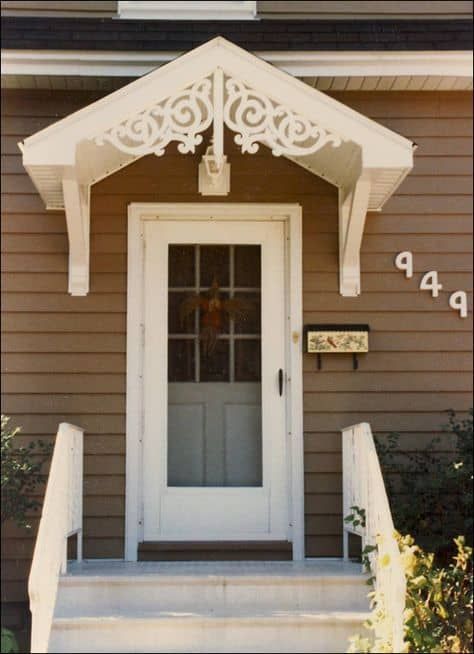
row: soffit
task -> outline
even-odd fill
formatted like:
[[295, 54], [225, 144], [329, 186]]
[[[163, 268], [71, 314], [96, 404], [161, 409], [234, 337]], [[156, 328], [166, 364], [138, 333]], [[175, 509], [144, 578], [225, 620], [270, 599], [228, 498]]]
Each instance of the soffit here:
[[[473, 75], [472, 51], [452, 51], [398, 52], [370, 51], [360, 52], [348, 50], [341, 52], [319, 51], [279, 51], [267, 50], [256, 53], [260, 58], [302, 80], [309, 85], [323, 91], [455, 91], [472, 89]], [[2, 74], [2, 88], [62, 90], [92, 90], [113, 91], [171, 61], [183, 53], [178, 51], [158, 52], [55, 50], [14, 50], [6, 49], [1, 52]]]

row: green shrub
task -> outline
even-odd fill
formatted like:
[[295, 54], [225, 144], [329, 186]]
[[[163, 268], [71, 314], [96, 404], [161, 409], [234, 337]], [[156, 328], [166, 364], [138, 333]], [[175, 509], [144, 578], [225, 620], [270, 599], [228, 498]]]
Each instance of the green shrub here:
[[[446, 652], [461, 653], [472, 653], [473, 621], [472, 615], [473, 604], [472, 548], [466, 546], [463, 537], [456, 538], [454, 542], [456, 553], [449, 565], [442, 567], [435, 566], [433, 553], [428, 554], [418, 547], [411, 536], [397, 536], [407, 585], [404, 619], [405, 627], [405, 652], [437, 654]], [[390, 636], [378, 639], [356, 635], [350, 639], [349, 652], [393, 652]], [[370, 630], [389, 634], [390, 619], [385, 612], [382, 598], [371, 592], [372, 602], [372, 616], [365, 626]]]
[[[427, 447], [418, 452], [400, 452], [399, 434], [391, 434], [386, 438], [376, 438], [377, 449], [381, 462], [395, 525], [402, 533], [413, 533], [415, 537], [397, 535], [406, 577], [405, 652], [447, 653], [472, 653], [473, 619], [472, 525], [473, 439], [473, 409], [466, 419], [458, 419], [453, 411], [448, 411], [449, 423], [444, 429], [452, 437], [450, 454], [440, 454], [440, 438], [433, 438]], [[383, 597], [375, 591], [369, 594], [372, 601], [372, 614], [365, 626], [379, 634], [390, 634], [390, 620], [385, 611]], [[351, 638], [350, 652], [393, 652], [390, 637], [362, 637], [358, 635]], [[365, 510], [351, 506], [351, 514], [344, 519], [353, 524], [365, 518]], [[363, 553], [364, 564], [370, 564], [369, 554], [378, 548], [376, 543], [370, 543]]]
[[[440, 438], [433, 438], [424, 450], [413, 452], [400, 452], [399, 434], [390, 434], [387, 438], [376, 437], [376, 444], [382, 467], [395, 525], [400, 532], [413, 534], [416, 541], [422, 548], [435, 553], [436, 559], [441, 562], [447, 562], [454, 552], [453, 543], [458, 534], [465, 534], [469, 544], [472, 544], [472, 531], [473, 525], [472, 506], [473, 456], [473, 412], [471, 408], [468, 418], [459, 420], [453, 411], [449, 411], [449, 424], [443, 428], [451, 437], [451, 453], [439, 454]], [[395, 475], [398, 483], [393, 482]]]
[[407, 536], [399, 540], [402, 557], [404, 561], [407, 587], [405, 619], [406, 639], [409, 645], [408, 652], [427, 652], [432, 653], [455, 652], [472, 652], [473, 622], [472, 614], [473, 603], [472, 548], [466, 546], [464, 538], [460, 536], [454, 540], [457, 552], [448, 566], [438, 568], [434, 563], [434, 555], [425, 553], [422, 549], [415, 546], [413, 538]]
[[14, 635], [11, 631], [7, 629], [2, 627], [1, 630], [1, 654], [15, 654], [19, 652], [18, 644]]
[[15, 438], [19, 432], [19, 428], [13, 429], [9, 428], [9, 418], [1, 415], [1, 524], [11, 519], [20, 527], [30, 528], [28, 513], [38, 509], [41, 504], [31, 496], [36, 489], [43, 481], [43, 477], [41, 473], [43, 464], [51, 452], [51, 447], [41, 441], [31, 442], [25, 447], [16, 447]]

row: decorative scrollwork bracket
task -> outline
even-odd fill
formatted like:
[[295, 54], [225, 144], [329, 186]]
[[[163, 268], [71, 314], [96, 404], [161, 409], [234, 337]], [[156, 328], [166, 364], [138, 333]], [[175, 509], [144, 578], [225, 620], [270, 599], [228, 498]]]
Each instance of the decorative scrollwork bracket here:
[[242, 153], [248, 152], [252, 154], [257, 152], [261, 143], [270, 148], [274, 156], [306, 156], [314, 153], [330, 143], [334, 148], [341, 144], [341, 137], [304, 117], [285, 105], [276, 103], [263, 93], [249, 88], [242, 82], [233, 78], [228, 78], [225, 85], [226, 89], [226, 98], [224, 106], [224, 122], [232, 131], [236, 132], [235, 141], [241, 148]]
[[[303, 157], [313, 154], [327, 145], [337, 147], [343, 142], [339, 135], [298, 113], [286, 105], [276, 102], [263, 92], [250, 88], [241, 80], [226, 75], [218, 66], [211, 75], [137, 113], [93, 138], [97, 145], [111, 144], [119, 150], [136, 157], [151, 154], [162, 156], [167, 145], [172, 141], [178, 142], [178, 152], [183, 153], [194, 153], [196, 148], [203, 140], [202, 133], [213, 125], [212, 152], [208, 151], [202, 159], [210, 181], [216, 186], [216, 180], [224, 174], [227, 165], [224, 153], [224, 125], [235, 133], [234, 140], [243, 153], [256, 154], [261, 144], [270, 148], [274, 156], [290, 156]], [[211, 155], [213, 171], [210, 175], [208, 160]]]

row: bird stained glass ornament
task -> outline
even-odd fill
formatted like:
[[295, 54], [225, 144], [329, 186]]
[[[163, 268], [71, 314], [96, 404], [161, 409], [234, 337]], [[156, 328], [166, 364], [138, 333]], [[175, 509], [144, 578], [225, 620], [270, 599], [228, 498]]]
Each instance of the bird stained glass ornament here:
[[218, 280], [214, 276], [212, 284], [208, 291], [203, 294], [197, 294], [187, 297], [180, 305], [180, 319], [183, 324], [194, 315], [196, 310], [199, 310], [200, 320], [200, 329], [199, 336], [204, 356], [210, 356], [214, 353], [219, 335], [223, 332], [227, 318], [238, 323], [247, 321], [253, 307], [252, 302], [239, 298], [226, 298], [222, 296]]

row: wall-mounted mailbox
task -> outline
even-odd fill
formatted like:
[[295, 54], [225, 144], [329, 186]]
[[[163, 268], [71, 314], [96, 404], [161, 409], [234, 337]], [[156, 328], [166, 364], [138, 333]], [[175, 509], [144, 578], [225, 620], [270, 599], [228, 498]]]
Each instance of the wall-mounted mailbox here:
[[366, 324], [320, 324], [316, 325], [306, 325], [304, 330], [305, 336], [305, 351], [310, 354], [317, 354], [317, 359], [318, 369], [321, 369], [321, 354], [340, 353], [352, 353], [353, 357], [353, 365], [354, 369], [358, 368], [357, 354], [368, 352], [368, 334], [371, 328]]

